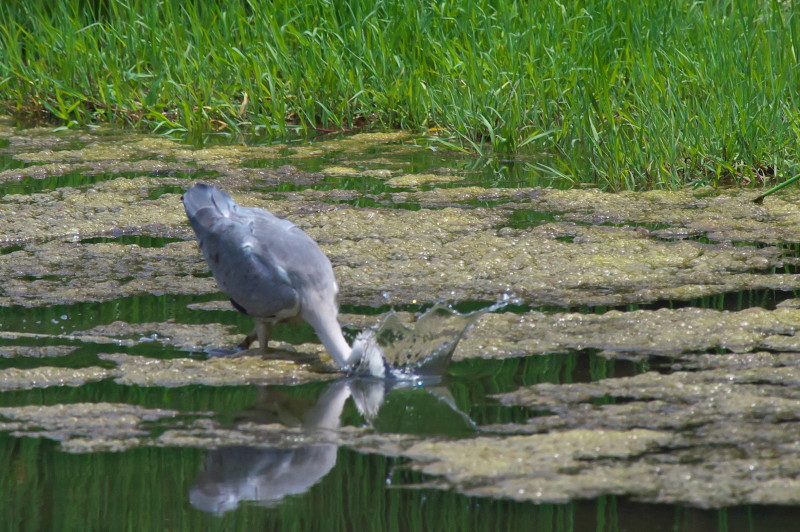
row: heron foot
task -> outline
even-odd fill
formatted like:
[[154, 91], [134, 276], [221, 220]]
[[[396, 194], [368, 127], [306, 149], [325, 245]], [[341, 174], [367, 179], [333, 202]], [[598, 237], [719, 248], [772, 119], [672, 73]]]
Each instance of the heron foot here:
[[233, 349], [227, 348], [214, 348], [208, 351], [206, 355], [210, 358], [223, 357], [228, 357], [230, 358], [240, 356], [245, 350], [238, 348]]
[[247, 335], [241, 343], [237, 347], [238, 351], [249, 349], [252, 344], [257, 338], [256, 331], [254, 331]]

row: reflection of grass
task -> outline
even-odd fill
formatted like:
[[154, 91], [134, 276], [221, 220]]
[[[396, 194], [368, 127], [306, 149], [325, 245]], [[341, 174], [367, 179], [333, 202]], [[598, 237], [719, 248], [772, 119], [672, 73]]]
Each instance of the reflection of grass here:
[[[223, 515], [208, 514], [195, 509], [189, 505], [189, 492], [204, 467], [208, 450], [192, 448], [143, 448], [120, 452], [77, 454], [58, 452], [56, 443], [40, 438], [14, 438], [0, 434], [0, 457], [10, 473], [0, 476], [0, 492], [4, 501], [4, 515], [13, 523], [24, 523], [28, 530], [109, 530], [113, 529], [235, 531], [260, 530], [325, 530], [334, 532], [356, 530], [416, 531], [433, 530], [545, 530], [564, 532], [576, 529], [574, 524], [593, 519], [596, 511], [594, 502], [550, 504], [471, 498], [453, 492], [434, 489], [396, 489], [397, 485], [422, 483], [429, 478], [404, 466], [403, 460], [384, 456], [360, 454], [344, 447], [340, 450], [335, 467], [305, 494], [288, 497], [281, 503], [268, 508], [244, 500], [237, 509]], [[609, 524], [620, 530], [619, 519]]]
[[15, 438], [0, 434], [0, 456], [9, 473], [0, 477], [0, 492], [4, 501], [4, 514], [11, 523], [24, 523], [27, 530], [110, 530], [114, 529], [163, 530], [171, 523], [171, 530], [237, 531], [252, 530], [326, 530], [334, 532], [356, 530], [415, 531], [436, 530], [540, 530], [558, 532], [581, 530], [692, 530], [692, 523], [706, 523], [705, 530], [736, 530], [728, 523], [741, 523], [778, 524], [794, 522], [799, 517], [796, 507], [766, 506], [742, 506], [712, 510], [631, 502], [629, 497], [606, 496], [591, 500], [554, 504], [471, 497], [424, 485], [434, 479], [407, 466], [406, 460], [374, 454], [361, 454], [342, 446], [335, 467], [304, 495], [289, 497], [271, 509], [244, 501], [237, 509], [221, 516], [200, 512], [189, 505], [189, 492], [203, 466], [208, 451], [194, 448], [144, 448], [121, 452], [78, 454], [58, 452], [56, 443], [40, 438]]
[[134, 235], [123, 235], [116, 237], [98, 237], [82, 239], [80, 243], [84, 244], [113, 243], [121, 245], [136, 245], [145, 248], [159, 248], [163, 247], [169, 243], [183, 241], [179, 238], [172, 238], [133, 234]]
[[322, 0], [279, 1], [256, 7], [249, 3], [138, 2], [56, 3], [37, 1], [3, 3], [0, 11], [0, 101], [8, 111], [31, 115], [47, 114], [68, 126], [108, 120], [169, 132], [229, 131], [267, 138], [364, 126], [418, 129], [434, 127], [443, 140], [430, 145], [435, 148], [547, 153], [552, 173], [613, 188], [761, 183], [794, 174], [793, 148], [800, 118], [800, 86], [795, 61], [800, 22], [792, 7], [783, 2], [632, 2], [578, 1], [517, 3], [470, 0], [453, 4], [352, 1], [343, 9]]
[[[80, 169], [68, 173], [41, 178], [33, 177], [26, 177], [18, 181], [12, 181], [0, 182], [0, 195], [13, 194], [33, 194], [39, 192], [53, 190], [66, 187], [83, 187], [122, 177], [133, 178], [142, 176], [142, 172], [104, 172], [86, 173]], [[156, 199], [164, 193], [182, 193], [186, 188], [174, 187], [156, 187], [150, 194], [148, 199]], [[190, 176], [195, 179], [201, 179], [214, 174], [210, 172], [198, 172]], [[171, 172], [170, 177], [189, 178], [189, 174], [182, 172]]]
[[0, 183], [0, 194], [4, 195], [9, 194], [30, 194], [47, 190], [51, 190], [61, 187], [76, 187], [98, 182], [115, 177], [118, 175], [101, 173], [89, 176], [85, 175], [80, 171], [75, 171], [60, 175], [52, 176], [40, 179], [36, 178], [27, 178], [17, 181], [11, 181]]
[[187, 304], [220, 299], [220, 294], [212, 294], [196, 296], [174, 295], [155, 296], [147, 295], [127, 297], [105, 302], [89, 302], [70, 305], [56, 305], [28, 308], [16, 306], [10, 307], [0, 307], [0, 323], [6, 331], [54, 334], [89, 329], [98, 325], [107, 324], [117, 320], [122, 320], [132, 323], [158, 322], [173, 319], [182, 323], [207, 323], [212, 321], [224, 324], [241, 326], [243, 330], [251, 325], [250, 319], [236, 312], [224, 311], [200, 311], [189, 309]]

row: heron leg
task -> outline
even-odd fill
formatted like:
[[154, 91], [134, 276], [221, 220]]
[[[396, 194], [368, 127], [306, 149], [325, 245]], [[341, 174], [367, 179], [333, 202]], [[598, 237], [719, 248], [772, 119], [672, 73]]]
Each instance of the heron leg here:
[[266, 321], [254, 320], [254, 328], [236, 348], [240, 350], [245, 350], [250, 348], [253, 343], [257, 340], [262, 351], [267, 349], [267, 345], [269, 340], [272, 324]]
[[267, 349], [267, 347], [271, 331], [271, 323], [264, 321], [254, 321], [254, 332], [257, 336], [258, 341], [260, 347], [262, 351]]
[[264, 321], [254, 320], [254, 328], [237, 347], [240, 349], [249, 349], [255, 340], [259, 341], [259, 346], [262, 350], [266, 350], [271, 330], [271, 323]]

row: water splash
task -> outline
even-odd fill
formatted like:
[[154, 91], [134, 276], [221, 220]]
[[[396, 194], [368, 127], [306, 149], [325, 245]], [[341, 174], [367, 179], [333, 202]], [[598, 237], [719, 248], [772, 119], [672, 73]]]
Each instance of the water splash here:
[[359, 334], [354, 343], [354, 349], [361, 353], [360, 359], [350, 370], [351, 375], [367, 375], [377, 377], [425, 382], [443, 373], [450, 361], [459, 341], [469, 329], [483, 314], [500, 309], [513, 302], [511, 298], [506, 298], [486, 308], [463, 314], [443, 304], [436, 304], [417, 319], [415, 323], [408, 325], [402, 322], [395, 312], [389, 313], [380, 324]]

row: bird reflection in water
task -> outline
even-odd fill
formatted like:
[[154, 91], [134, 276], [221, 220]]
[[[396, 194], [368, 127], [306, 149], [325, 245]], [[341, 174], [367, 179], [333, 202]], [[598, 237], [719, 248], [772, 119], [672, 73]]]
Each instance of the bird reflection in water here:
[[[338, 446], [335, 437], [347, 399], [352, 397], [361, 416], [369, 423], [375, 422], [388, 395], [405, 390], [418, 397], [420, 393], [445, 406], [445, 410], [451, 412], [462, 429], [471, 432], [475, 429], [472, 420], [455, 406], [452, 396], [445, 386], [426, 387], [373, 378], [347, 378], [333, 381], [310, 408], [300, 400], [289, 397], [276, 388], [264, 388], [258, 405], [243, 413], [244, 421], [262, 424], [278, 423], [291, 427], [302, 427], [302, 432], [315, 441], [297, 446], [255, 447], [238, 446], [209, 450], [204, 465], [189, 493], [190, 502], [196, 508], [205, 512], [221, 515], [237, 508], [241, 503], [250, 502], [267, 507], [275, 506], [288, 496], [305, 493], [330, 472], [337, 462]], [[439, 409], [427, 407], [419, 409], [428, 412]], [[438, 411], [435, 416], [441, 421], [442, 412]]]

